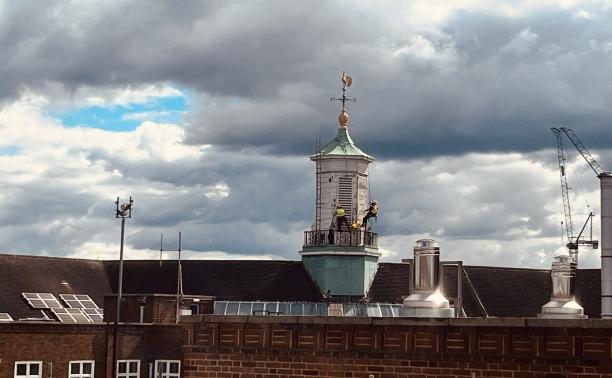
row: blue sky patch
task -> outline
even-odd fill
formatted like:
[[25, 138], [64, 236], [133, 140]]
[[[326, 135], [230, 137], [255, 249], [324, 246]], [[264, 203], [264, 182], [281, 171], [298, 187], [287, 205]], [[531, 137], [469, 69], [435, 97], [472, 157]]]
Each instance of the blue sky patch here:
[[181, 123], [183, 113], [187, 110], [187, 95], [183, 92], [183, 94], [171, 97], [154, 98], [145, 103], [133, 103], [126, 106], [120, 105], [115, 105], [103, 106], [97, 105], [59, 111], [49, 111], [50, 115], [61, 120], [63, 124], [68, 127], [73, 127], [78, 126], [95, 128], [112, 131], [132, 131], [143, 122], [147, 121], [151, 121], [159, 123]]
[[8, 145], [6, 146], [0, 146], [0, 156], [10, 156], [19, 154], [20, 150], [21, 150], [18, 146], [12, 145]]

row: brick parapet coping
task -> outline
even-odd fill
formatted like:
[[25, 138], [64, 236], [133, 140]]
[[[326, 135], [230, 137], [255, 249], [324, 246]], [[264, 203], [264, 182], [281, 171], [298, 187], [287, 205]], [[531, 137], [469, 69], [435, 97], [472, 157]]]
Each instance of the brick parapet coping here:
[[259, 373], [273, 377], [291, 376], [400, 377], [453, 377], [468, 376], [485, 377], [493, 376], [522, 377], [590, 377], [595, 378], [612, 377], [612, 320], [593, 319], [575, 320], [524, 318], [463, 318], [441, 319], [390, 318], [221, 316], [206, 315], [183, 318], [186, 338], [185, 353], [185, 377], [231, 377], [233, 373], [243, 377], [256, 377]]

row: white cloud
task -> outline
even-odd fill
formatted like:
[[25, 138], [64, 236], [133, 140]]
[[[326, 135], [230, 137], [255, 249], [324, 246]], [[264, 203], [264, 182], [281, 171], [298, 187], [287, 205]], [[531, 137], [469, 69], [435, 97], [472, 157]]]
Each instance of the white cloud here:
[[[499, 3], [449, 0], [343, 5], [324, 7], [279, 3], [272, 12], [247, 2], [229, 4], [188, 3], [167, 18], [167, 3], [150, 1], [130, 19], [131, 3], [109, 3], [99, 7], [72, 3], [49, 10], [17, 8], [37, 22], [2, 24], [2, 35], [16, 39], [2, 45], [6, 64], [2, 69], [4, 107], [0, 111], [0, 146], [18, 146], [16, 155], [0, 155], [0, 249], [111, 258], [117, 249], [117, 225], [111, 206], [115, 195], [136, 197], [135, 218], [129, 223], [129, 255], [154, 258], [158, 234], [183, 230], [190, 249], [204, 257], [277, 257], [297, 259], [303, 231], [313, 222], [313, 169], [303, 150], [323, 130], [333, 133], [336, 122], [325, 98], [339, 89], [335, 72], [346, 68], [356, 80], [349, 92], [361, 101], [350, 108], [355, 140], [388, 157], [377, 160], [372, 171], [372, 194], [380, 201], [382, 212], [377, 224], [384, 259], [397, 260], [409, 253], [416, 238], [432, 235], [442, 243], [444, 257], [479, 264], [548, 267], [551, 256], [564, 250], [560, 241], [558, 175], [552, 150], [533, 153], [467, 153], [473, 151], [535, 151], [547, 145], [540, 129], [560, 120], [592, 118], [601, 123], [584, 127], [596, 141], [610, 114], [608, 86], [601, 84], [609, 65], [607, 60], [609, 23], [604, 5], [571, 1], [523, 1]], [[157, 109], [124, 115], [125, 119], [145, 121], [133, 132], [115, 132], [76, 127], [68, 129], [41, 113], [41, 107], [124, 106], [184, 95], [182, 87], [189, 88], [190, 106], [202, 113], [184, 125], [156, 123]], [[596, 182], [586, 180], [589, 202], [598, 203]], [[598, 264], [594, 253], [584, 252], [584, 264]], [[23, 88], [33, 94], [11, 104]], [[184, 143], [186, 130], [192, 143], [206, 144], [206, 148]], [[108, 31], [108, 20], [117, 14], [126, 16], [113, 19], [115, 27]], [[7, 21], [23, 19], [10, 12]], [[205, 99], [196, 108], [191, 99]]]
[[207, 187], [203, 194], [209, 199], [216, 200], [227, 198], [230, 194], [230, 187], [224, 182], [219, 182], [213, 186]]
[[156, 99], [172, 97], [181, 97], [185, 95], [179, 90], [167, 84], [158, 85], [156, 84], [145, 84], [136, 87], [130, 86], [122, 88], [111, 88], [101, 91], [100, 88], [84, 87], [79, 88], [73, 96], [74, 100], [78, 103], [80, 98], [86, 105], [107, 106], [127, 106], [131, 104], [144, 104]]
[[574, 12], [574, 16], [575, 18], [588, 20], [593, 18], [594, 16], [589, 12], [583, 9], [579, 9]]
[[153, 121], [160, 118], [164, 118], [169, 116], [172, 114], [168, 111], [147, 111], [145, 112], [132, 112], [122, 115], [121, 119], [127, 121]]
[[[65, 255], [90, 258], [117, 258], [118, 223], [113, 216], [113, 197], [133, 195], [136, 199], [134, 218], [128, 222], [126, 258], [158, 258], [156, 247], [160, 233], [183, 231], [187, 258], [275, 258], [298, 259], [303, 232], [312, 222], [312, 182], [314, 169], [306, 156], [291, 157], [228, 152], [183, 145], [181, 127], [146, 122], [130, 133], [64, 127], [40, 113], [41, 102], [25, 99], [0, 110], [0, 140], [21, 147], [19, 154], [0, 156], [0, 183], [3, 187], [0, 204], [4, 209], [0, 225], [0, 248], [4, 250]], [[380, 234], [382, 261], [396, 261], [410, 257], [414, 241], [423, 237], [432, 237], [440, 241], [444, 260], [460, 259], [471, 265], [490, 265], [548, 267], [553, 256], [564, 252], [560, 239], [560, 197], [555, 153], [552, 149], [532, 154], [504, 153], [473, 154], [401, 161], [378, 159], [371, 169], [371, 195], [380, 202], [381, 213], [374, 227]], [[584, 194], [597, 212], [598, 200], [597, 183], [580, 158], [568, 159], [568, 173], [574, 177], [571, 182], [575, 218], [581, 222], [585, 208], [578, 199], [580, 181], [587, 183]], [[582, 251], [581, 267], [598, 266], [597, 253]]]

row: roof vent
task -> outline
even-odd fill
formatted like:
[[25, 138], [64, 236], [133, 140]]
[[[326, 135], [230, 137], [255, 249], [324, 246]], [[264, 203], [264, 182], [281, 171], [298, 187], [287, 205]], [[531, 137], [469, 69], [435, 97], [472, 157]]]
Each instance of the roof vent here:
[[537, 316], [541, 318], [587, 318], [582, 307], [575, 301], [574, 288], [575, 283], [576, 267], [574, 259], [569, 256], [556, 256], [552, 262], [551, 273], [551, 300], [542, 307], [542, 312]]
[[439, 284], [440, 264], [440, 250], [439, 245], [435, 240], [429, 239], [422, 239], [417, 241], [414, 248], [413, 279], [414, 292], [404, 300], [402, 308], [400, 310], [400, 316], [407, 317], [454, 317], [454, 309], [450, 307], [449, 302], [443, 295], [440, 290]]

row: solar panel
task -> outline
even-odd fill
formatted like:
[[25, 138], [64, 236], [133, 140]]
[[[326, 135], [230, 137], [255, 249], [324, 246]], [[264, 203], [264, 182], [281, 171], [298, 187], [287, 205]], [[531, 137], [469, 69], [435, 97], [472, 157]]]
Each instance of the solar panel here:
[[81, 310], [92, 322], [97, 323], [102, 323], [103, 321], [103, 309], [95, 308], [86, 308]]
[[52, 313], [57, 317], [60, 322], [69, 323], [88, 323], [92, 322], [82, 311], [81, 309], [69, 308], [51, 308]]
[[0, 313], [0, 322], [7, 321], [13, 321], [12, 317], [7, 313]]
[[84, 309], [97, 309], [99, 308], [96, 304], [88, 295], [82, 294], [60, 294], [60, 298], [65, 302], [67, 306], [71, 308]]
[[54, 295], [50, 293], [22, 293], [23, 298], [27, 301], [30, 306], [35, 309], [59, 308], [63, 307]]

